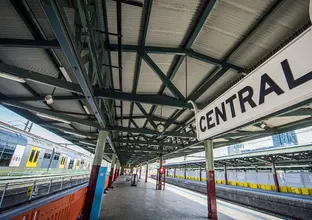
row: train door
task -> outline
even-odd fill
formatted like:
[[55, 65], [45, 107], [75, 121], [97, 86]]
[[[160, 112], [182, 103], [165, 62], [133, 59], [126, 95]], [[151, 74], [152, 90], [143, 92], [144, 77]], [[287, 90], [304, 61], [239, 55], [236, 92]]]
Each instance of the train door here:
[[81, 162], [79, 158], [76, 162], [75, 167], [75, 169], [80, 169], [80, 166]]
[[17, 145], [15, 149], [9, 165], [9, 167], [19, 167], [26, 147], [21, 145]]
[[52, 151], [45, 150], [47, 151], [44, 153], [44, 154], [41, 165], [40, 167], [43, 168], [48, 168], [49, 166], [52, 155]]
[[32, 147], [30, 151], [26, 165], [27, 168], [35, 168], [37, 165], [39, 158], [40, 152], [40, 148], [36, 147]]
[[66, 159], [67, 159], [65, 155], [62, 155], [61, 158], [59, 165], [59, 168], [64, 168], [65, 167]]
[[53, 159], [51, 163], [51, 168], [57, 168], [58, 163], [60, 158], [60, 153], [55, 153]]

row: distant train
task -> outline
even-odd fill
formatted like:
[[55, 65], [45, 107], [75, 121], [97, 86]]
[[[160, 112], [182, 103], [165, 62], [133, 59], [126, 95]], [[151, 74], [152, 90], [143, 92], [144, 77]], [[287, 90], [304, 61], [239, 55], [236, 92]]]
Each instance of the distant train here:
[[54, 143], [3, 123], [0, 123], [0, 176], [15, 175], [28, 175], [54, 173], [89, 172], [91, 168], [93, 158], [91, 157]]

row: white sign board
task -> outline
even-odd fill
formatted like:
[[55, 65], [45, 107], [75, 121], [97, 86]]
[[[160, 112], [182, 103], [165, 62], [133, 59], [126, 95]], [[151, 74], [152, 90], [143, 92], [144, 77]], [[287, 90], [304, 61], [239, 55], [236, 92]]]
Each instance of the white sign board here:
[[15, 149], [9, 165], [9, 167], [18, 167], [20, 165], [22, 158], [23, 155], [25, 150], [25, 146], [17, 145]]
[[295, 39], [274, 56], [247, 76], [228, 91], [202, 110], [196, 114], [196, 118], [197, 136], [198, 140], [202, 140], [210, 138], [248, 123], [311, 98], [312, 98], [312, 32], [310, 28]]

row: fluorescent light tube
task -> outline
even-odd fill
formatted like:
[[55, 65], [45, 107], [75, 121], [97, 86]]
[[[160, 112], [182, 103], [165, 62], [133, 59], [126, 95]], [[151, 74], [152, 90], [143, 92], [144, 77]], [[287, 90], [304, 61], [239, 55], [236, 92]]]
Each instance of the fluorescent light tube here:
[[60, 118], [48, 115], [38, 112], [37, 115], [38, 116], [43, 118], [47, 118], [48, 119], [57, 121], [62, 122], [68, 124], [72, 123], [71, 122]]
[[67, 72], [64, 67], [60, 66], [59, 68], [66, 80], [66, 81], [71, 82], [72, 82], [72, 81], [69, 76]]
[[79, 141], [79, 143], [80, 143], [92, 146], [96, 146], [97, 145], [87, 142], [83, 141]]
[[26, 81], [24, 78], [20, 77], [5, 73], [1, 72], [0, 73], [0, 77], [10, 80], [17, 81], [15, 82], [25, 83]]
[[87, 106], [85, 105], [83, 105], [83, 107], [85, 111], [89, 116], [90, 114], [90, 112]]
[[78, 137], [87, 138], [87, 136], [76, 133], [68, 131], [65, 131], [64, 129], [64, 133], [69, 134], [70, 134], [74, 135]]

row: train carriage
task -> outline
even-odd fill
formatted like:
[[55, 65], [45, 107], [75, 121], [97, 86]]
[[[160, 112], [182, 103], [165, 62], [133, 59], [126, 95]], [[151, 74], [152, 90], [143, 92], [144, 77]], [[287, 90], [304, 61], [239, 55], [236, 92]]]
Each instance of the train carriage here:
[[[28, 133], [5, 124], [1, 122], [0, 127], [0, 176], [11, 175], [45, 174], [47, 173], [88, 172], [91, 167], [86, 164], [91, 164], [92, 158], [75, 151]], [[75, 171], [68, 171], [73, 170]]]

